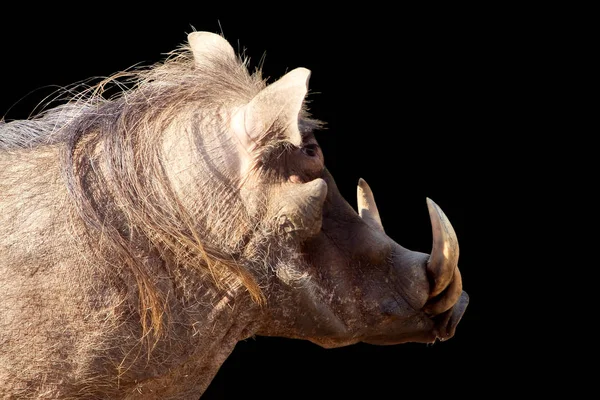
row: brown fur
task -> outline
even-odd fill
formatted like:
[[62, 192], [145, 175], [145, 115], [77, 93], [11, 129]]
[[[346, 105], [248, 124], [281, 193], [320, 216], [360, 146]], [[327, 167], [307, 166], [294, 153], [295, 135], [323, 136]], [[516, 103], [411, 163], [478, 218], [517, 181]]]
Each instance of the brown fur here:
[[[225, 220], [226, 215], [210, 216], [211, 233], [196, 223], [196, 218], [210, 218], [202, 215], [202, 209], [215, 210], [214, 203], [222, 203], [222, 209], [230, 213], [239, 195], [227, 179], [212, 176], [211, 185], [221, 185], [221, 191], [204, 191], [198, 196], [197, 215], [191, 215], [180, 203], [164, 173], [159, 151], [165, 128], [192, 103], [207, 115], [215, 115], [219, 107], [248, 101], [265, 86], [259, 71], [250, 76], [244, 64], [232, 63], [228, 58], [214, 58], [202, 68], [194, 64], [186, 49], [173, 55], [162, 65], [130, 73], [120, 73], [81, 94], [69, 105], [52, 110], [32, 121], [15, 122], [2, 127], [2, 137], [15, 143], [3, 145], [10, 151], [28, 154], [44, 153], [45, 143], [52, 143], [52, 148], [58, 150], [74, 209], [88, 228], [102, 233], [106, 245], [115, 259], [124, 261], [133, 272], [139, 288], [141, 309], [150, 311], [150, 315], [141, 315], [145, 333], [160, 334], [165, 311], [164, 302], [149, 274], [151, 267], [146, 264], [163, 262], [163, 258], [143, 256], [149, 249], [159, 249], [172, 263], [209, 272], [220, 288], [235, 285], [239, 279], [257, 303], [264, 303], [264, 296], [255, 278], [236, 262], [245, 244], [241, 228], [252, 222]], [[135, 89], [121, 93], [118, 97], [107, 100], [101, 96], [110, 85], [119, 85], [122, 80], [135, 83]], [[40, 170], [53, 170], [58, 158], [53, 154], [36, 165]], [[202, 115], [190, 115], [190, 129], [203, 118], [205, 124], [213, 124], [218, 129], [218, 121], [208, 121]], [[7, 170], [6, 176], [20, 182], [23, 178], [21, 172]], [[228, 252], [224, 251], [223, 237], [229, 237]], [[107, 208], [102, 204], [120, 204], [119, 209]], [[247, 219], [242, 210], [237, 210], [239, 220]], [[9, 233], [18, 238], [19, 230]]]
[[[146, 337], [154, 347], [159, 337], [172, 335], [164, 330], [169, 321], [169, 288], [161, 288], [161, 280], [176, 278], [180, 298], [199, 288], [186, 286], [191, 274], [211, 276], [214, 286], [213, 293], [236, 291], [243, 285], [257, 304], [265, 301], [259, 279], [266, 271], [248, 271], [249, 260], [262, 258], [260, 254], [249, 254], [249, 242], [263, 239], [249, 237], [249, 228], [258, 226], [242, 209], [235, 182], [216, 173], [221, 167], [206, 157], [207, 174], [201, 178], [194, 189], [198, 189], [192, 215], [174, 192], [165, 174], [160, 148], [166, 127], [181, 113], [188, 113], [190, 124], [182, 129], [198, 129], [198, 140], [202, 140], [202, 129], [219, 129], [219, 121], [206, 118], [221, 107], [250, 100], [265, 85], [258, 71], [251, 77], [243, 64], [217, 57], [202, 68], [194, 64], [185, 48], [161, 65], [129, 74], [120, 73], [77, 96], [71, 103], [48, 111], [32, 120], [0, 124], [0, 210], [3, 233], [0, 249], [5, 269], [12, 272], [16, 281], [22, 281], [21, 275], [48, 279], [48, 285], [56, 285], [55, 278], [49, 275], [59, 253], [63, 267], [90, 264], [80, 268], [84, 284], [96, 283], [98, 292], [104, 292], [107, 279], [116, 292], [122, 292], [135, 304], [130, 284], [118, 282], [135, 282], [139, 303], [141, 332], [132, 332], [134, 337]], [[135, 82], [135, 88], [108, 100], [101, 97], [104, 89], [126, 78]], [[191, 102], [205, 115], [194, 114], [188, 109]], [[76, 320], [75, 316], [68, 314], [60, 317], [61, 322]], [[24, 241], [34, 247], [24, 249], [16, 244]], [[132, 319], [138, 310], [130, 310]], [[32, 310], [36, 305], [22, 305]], [[117, 327], [105, 326], [107, 332]], [[70, 272], [62, 271], [66, 280]], [[107, 308], [106, 313], [118, 312]], [[117, 322], [107, 318], [105, 323]]]
[[[312, 131], [322, 125], [302, 108], [293, 124], [302, 135], [300, 146], [288, 141], [289, 121], [273, 125], [255, 139], [250, 168], [240, 175], [231, 138], [232, 116], [266, 87], [259, 70], [250, 75], [244, 62], [224, 52], [205, 53], [201, 61], [185, 47], [157, 66], [128, 73], [121, 73], [74, 97], [70, 103], [50, 109], [33, 119], [0, 124], [0, 318], [0, 396], [22, 398], [56, 398], [171, 399], [198, 398], [238, 341], [255, 334], [307, 339], [329, 348], [363, 341], [385, 344], [413, 341], [430, 342], [451, 337], [468, 301], [457, 271], [441, 296], [430, 296], [430, 283], [438, 278], [427, 271], [427, 255], [406, 250], [362, 220], [340, 196], [327, 170]], [[131, 87], [108, 99], [102, 96], [107, 87], [124, 83]], [[438, 302], [434, 313], [425, 310], [430, 303]]]

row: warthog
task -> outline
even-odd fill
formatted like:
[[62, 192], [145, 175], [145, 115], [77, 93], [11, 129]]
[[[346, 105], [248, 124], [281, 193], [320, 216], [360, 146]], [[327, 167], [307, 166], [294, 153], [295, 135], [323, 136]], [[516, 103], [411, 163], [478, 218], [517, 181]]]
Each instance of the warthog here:
[[459, 253], [455, 232], [439, 206], [426, 199], [434, 235], [431, 255], [411, 251], [394, 242], [384, 232], [371, 189], [362, 178], [358, 183], [358, 212], [342, 198], [325, 166], [322, 152], [313, 134], [324, 125], [309, 115], [305, 102], [310, 71], [300, 67], [267, 86], [259, 71], [252, 73], [221, 35], [195, 31], [188, 36], [188, 44], [160, 64], [131, 72], [132, 86], [109, 98], [101, 92], [107, 81], [65, 103], [24, 121], [0, 122], [0, 398], [121, 399], [196, 399], [201, 396], [238, 341], [257, 335], [304, 339], [328, 348], [363, 342], [374, 344], [428, 343], [451, 338], [468, 302], [457, 265]]

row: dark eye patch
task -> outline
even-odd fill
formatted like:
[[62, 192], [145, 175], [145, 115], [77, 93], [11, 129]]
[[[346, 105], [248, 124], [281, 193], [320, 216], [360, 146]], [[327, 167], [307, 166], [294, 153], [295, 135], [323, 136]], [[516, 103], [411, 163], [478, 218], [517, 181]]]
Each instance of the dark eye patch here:
[[305, 154], [310, 157], [314, 157], [318, 155], [317, 151], [319, 147], [319, 145], [315, 143], [305, 144], [301, 149], [301, 151]]

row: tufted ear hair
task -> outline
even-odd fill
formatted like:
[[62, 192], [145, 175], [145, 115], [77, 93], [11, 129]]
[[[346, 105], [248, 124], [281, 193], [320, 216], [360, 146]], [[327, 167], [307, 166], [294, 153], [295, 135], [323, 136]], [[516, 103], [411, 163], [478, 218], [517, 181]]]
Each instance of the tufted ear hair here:
[[277, 138], [298, 146], [302, 144], [302, 137], [298, 125], [298, 121], [303, 108], [304, 100], [307, 93], [310, 71], [305, 68], [296, 68], [285, 75], [278, 80], [261, 91], [245, 106], [240, 109], [234, 117], [234, 129], [243, 146], [250, 152], [268, 139]]
[[201, 63], [207, 56], [210, 56], [216, 53], [223, 53], [231, 57], [235, 58], [235, 52], [233, 48], [223, 36], [209, 32], [200, 32], [196, 31], [189, 34], [188, 37], [188, 41], [192, 51], [194, 58], [197, 63]]

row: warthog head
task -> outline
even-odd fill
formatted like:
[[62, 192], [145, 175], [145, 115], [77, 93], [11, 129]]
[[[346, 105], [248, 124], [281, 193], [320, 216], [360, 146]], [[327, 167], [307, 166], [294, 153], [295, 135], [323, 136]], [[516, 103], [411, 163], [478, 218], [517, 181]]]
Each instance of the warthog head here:
[[[432, 200], [426, 199], [433, 230], [433, 246], [431, 255], [410, 251], [395, 242], [385, 234], [372, 191], [366, 182], [360, 178], [357, 189], [358, 211], [354, 210], [341, 196], [325, 166], [323, 155], [313, 133], [320, 123], [309, 118], [304, 107], [310, 71], [298, 67], [245, 101], [221, 110], [225, 127], [217, 131], [227, 133], [214, 140], [220, 144], [207, 159], [227, 159], [216, 169], [238, 188], [243, 207], [259, 233], [254, 234], [261, 240], [248, 240], [248, 245], [262, 254], [271, 250], [274, 254], [264, 276], [255, 278], [266, 288], [266, 300], [257, 334], [306, 339], [325, 347], [343, 346], [361, 341], [378, 344], [394, 344], [411, 341], [430, 342], [451, 338], [468, 302], [468, 296], [463, 290], [458, 266], [459, 248], [454, 230], [441, 209]], [[234, 57], [234, 49], [219, 35], [196, 32], [189, 37], [196, 63], [200, 65], [215, 55]], [[189, 187], [189, 181], [198, 179], [190, 172], [189, 176], [171, 176], [179, 187]], [[170, 152], [177, 155], [179, 164], [186, 148], [196, 148], [191, 141]], [[177, 170], [192, 171], [198, 153], [195, 149], [188, 164], [180, 165]]]

